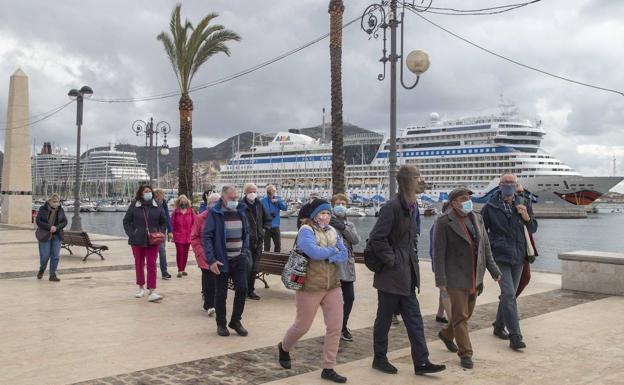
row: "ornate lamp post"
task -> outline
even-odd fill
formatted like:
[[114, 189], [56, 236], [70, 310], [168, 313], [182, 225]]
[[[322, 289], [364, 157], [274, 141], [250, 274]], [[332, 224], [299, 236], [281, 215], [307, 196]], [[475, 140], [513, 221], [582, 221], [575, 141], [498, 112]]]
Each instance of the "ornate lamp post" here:
[[81, 144], [81, 128], [83, 121], [83, 101], [85, 97], [88, 98], [93, 94], [93, 90], [88, 86], [84, 86], [79, 90], [73, 89], [68, 92], [70, 99], [77, 101], [77, 113], [76, 117], [77, 133], [77, 150], [75, 175], [74, 196], [74, 213], [72, 218], [71, 231], [82, 231], [80, 212], [80, 158], [81, 154], [80, 150]]
[[[171, 128], [168, 122], [164, 121], [160, 121], [154, 126], [153, 116], [149, 121], [137, 120], [133, 122], [132, 127], [133, 132], [138, 136], [142, 133], [145, 134], [146, 139], [145, 146], [148, 150], [148, 166], [150, 177], [150, 182], [153, 178], [155, 170], [156, 172], [156, 187], [159, 187], [160, 171], [160, 155], [165, 156], [169, 155], [170, 151], [167, 141], [167, 135], [171, 132]], [[158, 134], [163, 134], [164, 137], [163, 144], [159, 149], [158, 142]], [[156, 162], [156, 166], [154, 171], [154, 149], [156, 152], [155, 156]]]
[[[406, 64], [409, 70], [417, 76], [413, 84], [407, 85], [404, 80], [402, 63], [404, 58], [403, 42], [404, 38], [404, 3], [397, 19], [397, 0], [383, 0], [378, 3], [371, 4], [365, 10], [361, 18], [361, 28], [372, 38], [378, 39], [381, 28], [383, 35], [382, 39], [383, 43], [382, 56], [380, 60], [383, 64], [383, 73], [378, 74], [378, 80], [383, 81], [386, 76], [386, 63], [390, 61], [390, 133], [389, 164], [389, 196], [393, 195], [397, 192], [396, 183], [397, 161], [396, 126], [397, 73], [397, 64], [400, 60], [400, 77], [401, 85], [406, 89], [414, 89], [418, 83], [420, 75], [428, 69], [430, 64], [428, 55], [423, 51], [418, 50], [410, 52], [405, 59]], [[400, 24], [400, 51], [397, 55], [397, 28]], [[387, 29], [390, 29], [390, 54], [387, 55]], [[426, 11], [431, 4], [432, 0], [430, 0], [428, 6], [420, 11]]]

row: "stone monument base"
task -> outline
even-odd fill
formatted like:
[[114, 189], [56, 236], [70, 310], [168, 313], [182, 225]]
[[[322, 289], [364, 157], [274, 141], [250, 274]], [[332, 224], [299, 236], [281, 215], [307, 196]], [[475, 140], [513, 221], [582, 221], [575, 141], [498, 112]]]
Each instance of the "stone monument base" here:
[[0, 223], [4, 224], [27, 225], [32, 223], [32, 195], [14, 195], [2, 194], [2, 213], [0, 216]]

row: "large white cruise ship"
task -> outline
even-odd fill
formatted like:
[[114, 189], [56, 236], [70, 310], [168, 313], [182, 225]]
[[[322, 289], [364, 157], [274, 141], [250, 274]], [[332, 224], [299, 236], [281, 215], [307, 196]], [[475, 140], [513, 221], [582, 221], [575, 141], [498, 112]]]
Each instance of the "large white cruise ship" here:
[[[429, 124], [404, 128], [397, 137], [398, 164], [416, 164], [430, 186], [423, 196], [436, 201], [445, 199], [450, 191], [457, 186], [466, 186], [473, 190], [477, 198], [485, 196], [497, 187], [499, 176], [506, 171], [514, 172], [525, 189], [538, 196], [540, 203], [569, 203], [577, 205], [589, 204], [620, 182], [623, 177], [584, 177], [539, 147], [546, 132], [539, 121], [535, 124], [517, 117], [517, 111], [510, 105], [503, 105], [499, 114], [442, 121], [437, 113], [431, 113]], [[247, 182], [255, 182], [260, 188], [270, 183], [277, 185], [282, 196], [293, 199], [302, 199], [314, 191], [328, 197], [331, 193], [331, 144], [300, 134], [289, 132], [278, 132], [268, 144], [253, 147], [248, 151], [239, 151], [222, 167], [218, 184], [233, 184], [240, 187]], [[361, 135], [354, 137], [345, 137], [347, 190], [351, 194], [367, 198], [388, 195], [388, 142], [374, 135]]]

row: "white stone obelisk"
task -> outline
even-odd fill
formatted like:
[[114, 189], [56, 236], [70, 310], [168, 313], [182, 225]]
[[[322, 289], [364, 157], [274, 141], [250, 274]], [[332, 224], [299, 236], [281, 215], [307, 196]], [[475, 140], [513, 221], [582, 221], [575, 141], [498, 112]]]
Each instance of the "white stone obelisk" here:
[[19, 68], [10, 78], [7, 116], [5, 129], [4, 158], [2, 172], [1, 192], [2, 211], [0, 217], [0, 223], [20, 225], [31, 224], [32, 194], [31, 162], [30, 137], [28, 76]]

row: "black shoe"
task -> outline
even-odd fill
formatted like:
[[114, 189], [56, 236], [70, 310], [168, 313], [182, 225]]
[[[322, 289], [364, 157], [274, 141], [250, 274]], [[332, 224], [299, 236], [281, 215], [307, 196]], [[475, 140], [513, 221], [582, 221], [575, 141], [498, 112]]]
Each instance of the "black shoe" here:
[[445, 370], [447, 366], [443, 365], [440, 365], [434, 364], [428, 361], [425, 365], [422, 365], [415, 368], [415, 374], [418, 375], [431, 374], [440, 372]]
[[41, 280], [45, 271], [46, 270], [39, 270], [38, 274], [37, 275], [37, 279]]
[[442, 317], [436, 316], [436, 322], [447, 324], [448, 324], [449, 321], [444, 317]]
[[166, 272], [162, 274], [162, 279], [167, 280], [171, 279], [173, 277], [167, 272]]
[[236, 331], [236, 333], [240, 336], [246, 336], [248, 335], [248, 331], [244, 328], [240, 322], [240, 321], [233, 322], [235, 321], [233, 321], [228, 324], [228, 327]]
[[321, 378], [324, 379], [332, 381], [338, 383], [345, 383], [347, 382], [347, 378], [336, 373], [334, 369], [323, 369], [321, 373]]
[[252, 300], [259, 300], [262, 298], [254, 292], [252, 292], [248, 294], [248, 298]]
[[225, 337], [230, 336], [230, 333], [226, 326], [222, 325], [218, 325], [217, 328], [217, 332], [219, 336]]
[[510, 338], [509, 334], [506, 332], [504, 328], [502, 328], [494, 327], [493, 331], [493, 335], [494, 335], [499, 338], [505, 340], [509, 340]]
[[378, 357], [376, 356], [373, 361], [372, 366], [372, 368], [388, 374], [396, 374], [399, 370], [388, 361], [387, 357]]
[[348, 328], [344, 328], [341, 334], [341, 339], [345, 341], [353, 341], [353, 337]]
[[458, 348], [456, 344], [452, 341], [447, 339], [443, 336], [442, 332], [439, 332], [438, 334], [438, 338], [444, 343], [447, 349], [451, 352], [457, 352], [458, 350]]
[[513, 335], [511, 336], [510, 337], [510, 348], [517, 351], [521, 349], [522, 349], [526, 348], [526, 344], [522, 341], [522, 337], [518, 335]]
[[60, 282], [60, 280], [56, 275], [52, 275], [51, 277], [50, 275], [49, 281], [56, 282]]
[[189, 276], [187, 275], [189, 274], [184, 271], [183, 271], [180, 273], [184, 276]]
[[473, 369], [474, 365], [472, 360], [471, 357], [467, 356], [463, 356], [465, 357], [460, 357], [460, 364], [463, 368], [468, 369]]
[[281, 341], [278, 345], [279, 361], [280, 365], [285, 369], [291, 369], [291, 358], [289, 352], [284, 351], [282, 347]]

